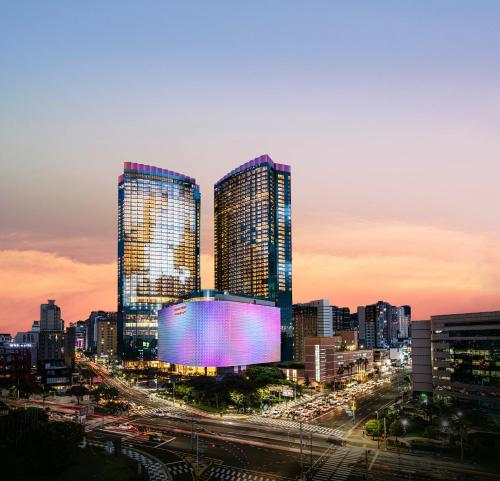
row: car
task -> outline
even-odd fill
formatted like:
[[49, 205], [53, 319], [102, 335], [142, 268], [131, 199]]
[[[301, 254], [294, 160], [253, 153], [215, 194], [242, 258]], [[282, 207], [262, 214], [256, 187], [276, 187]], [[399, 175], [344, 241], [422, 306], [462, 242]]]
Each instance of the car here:
[[149, 440], [152, 441], [157, 442], [161, 442], [162, 440], [161, 436], [159, 434], [155, 433], [149, 435]]
[[344, 439], [333, 436], [329, 436], [327, 439], [327, 442], [337, 445], [341, 446], [345, 446], [346, 444], [346, 440]]

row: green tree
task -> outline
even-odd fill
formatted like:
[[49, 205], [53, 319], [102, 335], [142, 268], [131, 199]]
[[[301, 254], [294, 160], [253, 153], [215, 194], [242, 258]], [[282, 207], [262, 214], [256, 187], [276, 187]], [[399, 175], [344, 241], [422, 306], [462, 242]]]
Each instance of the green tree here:
[[394, 419], [389, 426], [389, 433], [394, 436], [402, 436], [404, 433], [404, 428], [400, 420], [398, 419]]
[[364, 429], [366, 434], [369, 435], [374, 436], [372, 437], [378, 436], [383, 432], [383, 428], [381, 420], [371, 419], [365, 423]]
[[232, 391], [229, 393], [230, 399], [238, 408], [238, 410], [243, 403], [244, 401], [244, 394], [238, 391]]
[[258, 401], [261, 403], [266, 400], [268, 400], [270, 396], [270, 392], [269, 388], [265, 387], [262, 387], [257, 389], [256, 393]]
[[177, 396], [185, 400], [187, 400], [192, 396], [194, 389], [194, 388], [185, 384], [176, 384], [175, 389]]

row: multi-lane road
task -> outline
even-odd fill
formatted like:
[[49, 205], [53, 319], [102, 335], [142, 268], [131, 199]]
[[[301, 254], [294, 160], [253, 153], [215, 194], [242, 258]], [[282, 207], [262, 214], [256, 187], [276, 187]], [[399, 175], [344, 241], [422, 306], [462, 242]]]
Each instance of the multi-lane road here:
[[[193, 475], [182, 471], [181, 466], [198, 466], [198, 472], [205, 481], [222, 479], [229, 480], [254, 479], [258, 481], [273, 481], [296, 480], [313, 465], [312, 479], [320, 481], [391, 480], [459, 480], [466, 479], [486, 481], [498, 479], [495, 474], [476, 466], [426, 455], [404, 454], [377, 448], [377, 444], [362, 436], [362, 426], [367, 419], [375, 415], [375, 411], [393, 403], [401, 396], [402, 376], [396, 377], [393, 383], [357, 399], [356, 418], [352, 418], [337, 411], [325, 414], [313, 422], [301, 425], [289, 420], [253, 418], [241, 419], [206, 417], [175, 407], [161, 399], [149, 396], [139, 390], [126, 386], [100, 367], [88, 362], [88, 368], [99, 373], [105, 383], [116, 387], [124, 398], [144, 406], [141, 414], [132, 418], [128, 423], [134, 427], [126, 431], [117, 429], [119, 423], [109, 425], [89, 436], [100, 436], [108, 434], [121, 435], [127, 442], [150, 452], [170, 466], [176, 466], [176, 473], [170, 473], [174, 481], [182, 481]], [[328, 440], [333, 437], [347, 438], [347, 446], [335, 446]], [[151, 441], [145, 431], [158, 433], [162, 439], [158, 442]], [[158, 411], [164, 414], [158, 418]]]

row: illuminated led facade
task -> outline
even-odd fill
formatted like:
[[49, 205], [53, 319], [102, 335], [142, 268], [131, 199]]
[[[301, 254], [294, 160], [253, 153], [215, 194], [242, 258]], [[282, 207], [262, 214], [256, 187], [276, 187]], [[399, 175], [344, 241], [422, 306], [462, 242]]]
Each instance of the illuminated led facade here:
[[292, 290], [291, 210], [291, 166], [274, 163], [269, 156], [265, 155], [239, 166], [215, 184], [215, 285], [216, 289], [242, 295], [267, 299], [274, 301], [281, 311], [281, 360], [293, 359]]
[[275, 362], [280, 360], [280, 310], [271, 302], [222, 294], [215, 291], [201, 291], [185, 301], [163, 308], [158, 315], [158, 360], [182, 366], [217, 367], [245, 366], [253, 364]]
[[118, 322], [122, 354], [126, 358], [151, 358], [155, 356], [157, 332], [157, 313], [162, 305], [200, 288], [199, 246], [200, 216], [200, 194], [198, 186], [193, 178], [167, 170], [151, 166], [126, 162], [124, 166], [124, 174], [118, 179], [119, 212], [118, 219]]

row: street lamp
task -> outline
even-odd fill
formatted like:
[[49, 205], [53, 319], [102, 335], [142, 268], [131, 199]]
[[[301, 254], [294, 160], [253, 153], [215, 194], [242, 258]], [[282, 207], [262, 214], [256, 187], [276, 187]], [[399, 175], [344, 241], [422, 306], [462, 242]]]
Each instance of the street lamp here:
[[403, 427], [403, 431], [405, 435], [406, 433], [406, 428], [409, 424], [409, 421], [406, 419], [402, 419], [401, 422]]

